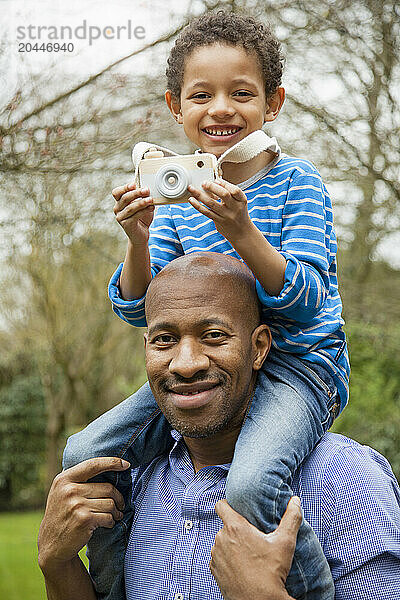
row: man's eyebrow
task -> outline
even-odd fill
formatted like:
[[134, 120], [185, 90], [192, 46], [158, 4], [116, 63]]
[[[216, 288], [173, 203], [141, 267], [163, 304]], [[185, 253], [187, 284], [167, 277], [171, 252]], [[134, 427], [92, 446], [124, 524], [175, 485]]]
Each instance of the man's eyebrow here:
[[175, 329], [176, 325], [168, 321], [161, 321], [163, 322], [159, 322], [152, 326], [148, 326], [148, 334], [151, 335], [160, 330], [170, 330]]
[[[209, 326], [219, 326], [225, 329], [231, 330], [229, 323], [217, 317], [211, 317], [213, 318], [208, 318], [197, 321], [194, 325], [198, 328], [203, 328]], [[152, 326], [149, 326], [148, 331], [148, 335], [153, 335], [159, 331], [163, 330], [170, 331], [175, 331], [177, 328], [177, 324], [170, 321], [161, 321]]]
[[199, 327], [214, 326], [218, 326], [218, 325], [226, 329], [232, 330], [231, 329], [229, 323], [220, 318], [216, 317], [212, 317], [210, 318], [204, 319], [195, 324], [199, 326]]

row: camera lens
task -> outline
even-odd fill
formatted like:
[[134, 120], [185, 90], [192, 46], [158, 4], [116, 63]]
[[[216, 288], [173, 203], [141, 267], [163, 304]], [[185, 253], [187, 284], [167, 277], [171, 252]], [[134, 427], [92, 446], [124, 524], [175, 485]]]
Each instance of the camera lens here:
[[155, 183], [158, 190], [161, 195], [168, 198], [180, 198], [186, 190], [189, 183], [189, 177], [185, 168], [180, 165], [172, 163], [168, 163], [159, 169], [155, 177]]

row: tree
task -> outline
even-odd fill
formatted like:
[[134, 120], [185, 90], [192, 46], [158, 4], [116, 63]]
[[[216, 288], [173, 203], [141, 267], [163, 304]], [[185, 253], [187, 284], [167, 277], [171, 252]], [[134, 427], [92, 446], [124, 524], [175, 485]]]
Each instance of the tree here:
[[400, 364], [398, 360], [398, 350], [400, 334], [400, 325], [395, 325], [382, 336], [382, 327], [372, 324], [349, 323], [348, 332], [352, 370], [350, 403], [334, 425], [334, 430], [355, 438], [360, 442], [372, 446], [384, 454], [391, 464], [396, 476], [400, 477], [400, 459], [398, 450], [400, 446]]
[[45, 443], [43, 432], [46, 423], [42, 385], [31, 355], [23, 348], [17, 349], [12, 339], [6, 334], [0, 332], [0, 342], [2, 349], [0, 360], [0, 510], [9, 511], [16, 508], [38, 505], [42, 500], [44, 484], [43, 486]]
[[383, 242], [388, 243], [399, 232], [400, 214], [400, 156], [397, 135], [400, 125], [400, 99], [396, 90], [400, 85], [399, 51], [400, 47], [400, 9], [397, 2], [389, 0], [368, 0], [325, 2], [308, 1], [295, 4], [287, 2], [256, 4], [256, 10], [275, 25], [288, 57], [288, 105], [276, 127], [287, 146], [297, 153], [315, 161], [336, 193], [336, 214], [342, 246], [349, 249], [344, 276], [346, 286], [357, 299], [357, 303], [348, 303], [346, 310], [358, 318], [365, 318], [369, 288], [373, 283], [371, 269], [372, 262], [382, 256]]
[[18, 263], [12, 273], [12, 285], [8, 286], [8, 332], [15, 346], [23, 347], [32, 354], [41, 379], [47, 417], [46, 433], [47, 447], [47, 482], [51, 481], [60, 468], [60, 454], [66, 435], [77, 427], [82, 426], [119, 401], [127, 389], [132, 391], [144, 380], [142, 338], [140, 330], [126, 330], [111, 311], [106, 296], [106, 285], [114, 255], [118, 255], [118, 241], [104, 231], [87, 230], [79, 240], [71, 236], [71, 221], [59, 221], [58, 226], [46, 226], [56, 205], [57, 193], [65, 195], [60, 185], [53, 182], [45, 197], [48, 206], [47, 219], [43, 214], [30, 235], [30, 252], [18, 257]]
[[43, 429], [45, 425], [45, 416], [43, 392], [40, 379], [37, 375], [16, 375], [9, 386], [1, 387], [0, 393], [0, 509], [9, 511], [15, 508], [38, 505], [41, 501], [43, 493], [43, 473], [45, 449], [45, 439], [43, 435]]

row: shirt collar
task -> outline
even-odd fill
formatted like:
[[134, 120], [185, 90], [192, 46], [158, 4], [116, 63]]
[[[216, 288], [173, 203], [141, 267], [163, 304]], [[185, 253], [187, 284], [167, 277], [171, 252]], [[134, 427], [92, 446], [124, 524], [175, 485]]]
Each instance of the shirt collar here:
[[[169, 453], [169, 463], [171, 468], [176, 475], [181, 478], [182, 470], [182, 466], [189, 467], [194, 474], [193, 467], [187, 447], [181, 434], [175, 430], [171, 430], [171, 436], [175, 441], [174, 445]], [[204, 467], [198, 472], [208, 470], [217, 469], [222, 471], [225, 477], [230, 468], [231, 463], [227, 463], [225, 464], [221, 464]]]

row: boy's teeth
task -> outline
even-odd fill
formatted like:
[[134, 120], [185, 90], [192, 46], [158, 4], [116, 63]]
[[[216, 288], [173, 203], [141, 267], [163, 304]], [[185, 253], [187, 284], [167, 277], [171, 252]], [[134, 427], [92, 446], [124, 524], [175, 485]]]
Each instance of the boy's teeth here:
[[205, 130], [208, 134], [215, 135], [220, 135], [218, 136], [225, 135], [230, 135], [237, 132], [238, 130], [238, 128], [234, 128], [225, 130], [216, 130], [205, 128]]

